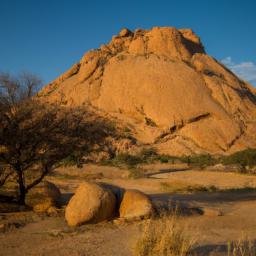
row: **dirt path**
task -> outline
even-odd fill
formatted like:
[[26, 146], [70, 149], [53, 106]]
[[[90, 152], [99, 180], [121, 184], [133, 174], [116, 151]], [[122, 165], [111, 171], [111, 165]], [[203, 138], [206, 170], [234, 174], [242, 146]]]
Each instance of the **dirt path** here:
[[[0, 255], [12, 256], [15, 255], [66, 255], [93, 256], [104, 255], [109, 256], [113, 255], [127, 256], [131, 255], [137, 239], [140, 234], [140, 227], [142, 223], [139, 222], [117, 225], [110, 222], [94, 225], [86, 225], [79, 228], [73, 229], [67, 227], [63, 217], [56, 218], [54, 217], [49, 217], [44, 220], [39, 220], [28, 224], [24, 227], [4, 234], [0, 234]], [[204, 253], [201, 255], [208, 255], [207, 251], [213, 250], [222, 251], [226, 248], [227, 241], [240, 239], [245, 233], [249, 238], [256, 239], [256, 220], [255, 215], [256, 201], [236, 201], [234, 202], [207, 204], [212, 208], [221, 210], [224, 214], [223, 216], [204, 216], [200, 215], [194, 216], [182, 217], [180, 221], [185, 223], [190, 233], [196, 237], [197, 241]], [[217, 255], [227, 255], [225, 253]]]
[[[160, 182], [167, 182], [180, 181], [195, 184], [214, 185], [220, 188], [239, 188], [256, 185], [256, 177], [231, 173], [221, 173], [191, 170], [163, 172], [168, 167], [164, 166], [153, 166], [150, 171], [155, 174], [149, 178], [137, 179], [127, 179], [128, 170], [109, 169], [104, 173], [104, 167], [96, 167], [90, 166], [88, 174], [94, 175], [102, 171], [104, 175], [99, 178], [95, 175], [96, 180], [110, 183], [127, 188], [136, 188], [150, 194], [154, 203], [160, 207], [165, 207], [170, 203], [184, 205], [188, 208], [200, 208], [205, 210], [205, 215], [196, 214], [184, 216], [178, 221], [184, 222], [188, 227], [188, 231], [197, 238], [200, 255], [226, 255], [226, 245], [228, 241], [240, 239], [245, 234], [250, 238], [256, 240], [256, 220], [255, 216], [256, 202], [256, 192], [233, 192], [178, 194], [169, 193], [161, 189]], [[0, 234], [0, 255], [41, 255], [96, 256], [100, 255], [113, 256], [117, 255], [124, 256], [131, 255], [137, 239], [140, 234], [140, 229], [143, 222], [117, 224], [110, 222], [93, 225], [86, 225], [76, 228], [68, 228], [63, 217], [39, 217], [34, 214], [32, 219], [29, 212], [18, 214], [0, 214], [0, 223], [8, 221], [18, 223], [22, 218], [26, 225]], [[71, 194], [83, 179], [85, 174], [79, 170], [67, 173], [73, 177], [62, 176], [50, 177], [62, 190], [66, 195]], [[79, 177], [73, 174], [79, 171]], [[214, 249], [219, 252], [213, 253]]]
[[132, 246], [131, 242], [135, 239], [138, 233], [137, 225], [125, 225], [120, 227], [110, 223], [91, 225], [87, 225], [80, 228], [72, 229], [68, 228], [63, 218], [52, 218], [54, 217], [28, 224], [23, 228], [7, 233], [0, 235], [0, 255], [11, 256], [15, 255], [24, 256], [30, 255], [37, 256], [51, 255], [72, 256], [94, 256], [103, 255], [107, 256], [112, 255], [131, 255]]

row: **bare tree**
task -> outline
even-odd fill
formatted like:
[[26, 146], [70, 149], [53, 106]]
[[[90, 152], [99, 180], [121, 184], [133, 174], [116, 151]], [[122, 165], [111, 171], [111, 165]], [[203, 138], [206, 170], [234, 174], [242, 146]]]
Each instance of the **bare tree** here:
[[23, 72], [23, 73], [16, 77], [13, 76], [8, 73], [0, 73], [0, 106], [5, 108], [12, 109], [13, 109], [26, 101], [32, 97], [37, 91], [42, 84], [42, 83], [41, 79], [36, 76], [32, 74], [27, 72]]
[[[15, 114], [18, 107], [25, 102], [31, 98], [41, 84], [41, 80], [33, 74], [25, 72], [16, 77], [12, 76], [8, 73], [0, 73], [0, 126], [1, 124], [0, 130], [3, 131], [4, 127], [8, 124]], [[12, 170], [5, 164], [3, 164], [3, 161], [0, 161], [0, 186], [4, 185], [4, 184], [12, 174]], [[0, 151], [1, 153], [4, 149], [3, 145], [0, 144]]]
[[[66, 158], [75, 152], [80, 152], [84, 154], [94, 149], [95, 145], [99, 145], [104, 144], [104, 140], [109, 134], [114, 132], [113, 126], [101, 117], [95, 118], [95, 116], [81, 109], [75, 108], [71, 109], [49, 104], [42, 104], [36, 99], [31, 98], [33, 91], [39, 80], [27, 76], [27, 80], [23, 80], [11, 79], [11, 76], [5, 75], [0, 78], [0, 84], [2, 89], [0, 101], [3, 107], [0, 111], [0, 166], [7, 166], [16, 174], [16, 178], [19, 188], [19, 204], [25, 204], [25, 197], [27, 192], [33, 187], [42, 181], [45, 176], [57, 166], [60, 161]], [[25, 81], [23, 84], [18, 81]]]

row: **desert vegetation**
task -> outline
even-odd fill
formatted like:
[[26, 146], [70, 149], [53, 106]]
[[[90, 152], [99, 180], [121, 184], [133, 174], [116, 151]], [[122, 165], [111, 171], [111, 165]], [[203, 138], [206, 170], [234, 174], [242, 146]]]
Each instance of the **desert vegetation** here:
[[228, 242], [227, 247], [227, 255], [230, 256], [252, 256], [256, 255], [256, 246], [255, 241], [252, 240], [243, 235], [239, 240], [235, 241]]
[[3, 186], [10, 179], [18, 185], [18, 202], [25, 205], [25, 198], [28, 191], [41, 182], [44, 178], [48, 174], [61, 164], [71, 160], [78, 164], [81, 158], [89, 152], [102, 144], [104, 139], [112, 133], [114, 127], [101, 118], [96, 118], [86, 111], [79, 108], [64, 108], [56, 104], [43, 104], [33, 96], [40, 85], [40, 79], [33, 75], [29, 74], [23, 74], [17, 77], [13, 77], [9, 74], [0, 74], [0, 180], [0, 185]]
[[[134, 256], [187, 256], [208, 255], [207, 252], [202, 251], [197, 242], [198, 236], [197, 231], [191, 232], [184, 222], [180, 222], [180, 217], [178, 217], [177, 210], [172, 214], [168, 214], [164, 213], [159, 217], [145, 221], [142, 226], [141, 233], [137, 241], [134, 251]], [[223, 246], [222, 252], [229, 256], [254, 256], [256, 253], [256, 248], [255, 241], [250, 239], [242, 234], [240, 239], [227, 242], [227, 244]]]
[[220, 190], [215, 186], [214, 185], [210, 186], [205, 186], [194, 184], [188, 184], [184, 182], [174, 182], [170, 183], [166, 182], [162, 182], [161, 185], [162, 190], [166, 192], [175, 193], [183, 193], [202, 192], [216, 192]]
[[196, 235], [193, 236], [188, 233], [185, 227], [178, 223], [178, 218], [176, 213], [170, 215], [168, 214], [163, 214], [159, 217], [161, 218], [151, 219], [143, 224], [142, 233], [139, 239], [138, 239], [134, 253], [135, 256], [183, 256], [192, 255], [192, 251], [196, 244]]
[[[191, 167], [203, 169], [212, 166], [219, 164], [226, 166], [235, 166], [238, 168], [233, 168], [236, 171], [243, 173], [253, 173], [253, 169], [256, 165], [256, 149], [247, 149], [225, 156], [214, 156], [209, 154], [205, 154], [182, 156], [174, 156], [159, 154], [154, 147], [146, 147], [148, 148], [143, 148], [136, 154], [123, 153], [114, 155], [114, 156], [108, 159], [105, 159], [100, 163], [104, 165], [109, 165], [121, 167], [124, 166], [133, 169], [137, 167], [142, 164], [161, 163], [169, 163], [173, 164], [178, 163], [184, 163]], [[232, 168], [228, 169], [232, 172]]]
[[249, 167], [249, 168], [255, 166], [256, 166], [256, 149], [252, 149], [250, 148], [242, 151], [237, 152], [228, 156], [224, 157], [221, 158], [221, 163], [225, 164], [223, 165], [228, 165], [235, 164], [240, 166], [241, 168], [241, 172], [247, 172], [246, 168]]

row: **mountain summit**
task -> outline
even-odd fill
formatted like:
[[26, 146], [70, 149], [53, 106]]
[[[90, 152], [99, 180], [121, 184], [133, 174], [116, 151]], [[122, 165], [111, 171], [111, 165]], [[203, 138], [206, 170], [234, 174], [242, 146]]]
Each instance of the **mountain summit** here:
[[57, 101], [64, 105], [71, 106], [91, 106], [128, 127], [130, 132], [140, 145], [151, 145], [155, 147], [162, 153], [175, 155], [207, 153], [220, 154], [230, 153], [250, 147], [256, 147], [256, 98], [255, 89], [245, 81], [243, 81], [215, 59], [207, 55], [199, 37], [190, 29], [178, 29], [171, 27], [154, 27], [150, 30], [137, 29], [133, 32], [125, 28], [108, 43], [95, 50], [91, 50], [84, 55], [80, 61], [51, 83], [42, 89], [38, 96], [43, 99], [52, 102]]

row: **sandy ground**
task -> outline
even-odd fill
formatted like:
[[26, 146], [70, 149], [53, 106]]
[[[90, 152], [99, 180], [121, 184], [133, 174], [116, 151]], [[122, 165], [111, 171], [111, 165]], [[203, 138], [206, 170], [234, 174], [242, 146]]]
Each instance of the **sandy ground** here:
[[[64, 195], [72, 193], [83, 179], [90, 178], [99, 181], [107, 182], [127, 188], [134, 188], [139, 189], [149, 194], [156, 205], [165, 205], [172, 201], [191, 208], [200, 208], [206, 210], [204, 215], [195, 214], [181, 217], [180, 221], [185, 223], [190, 233], [197, 238], [199, 255], [226, 255], [225, 249], [228, 241], [239, 239], [245, 235], [256, 240], [256, 220], [255, 216], [256, 202], [256, 193], [252, 191], [211, 193], [205, 192], [185, 194], [174, 194], [162, 190], [161, 182], [173, 183], [182, 182], [207, 186], [213, 185], [221, 189], [230, 188], [256, 187], [256, 176], [243, 175], [232, 173], [224, 173], [196, 170], [188, 170], [183, 166], [159, 165], [145, 166], [147, 178], [135, 179], [128, 179], [129, 171], [111, 167], [89, 165], [81, 169], [72, 168], [60, 169], [55, 175], [48, 178], [60, 187]], [[136, 240], [140, 236], [140, 232], [143, 221], [119, 224], [111, 222], [102, 223], [95, 225], [86, 225], [76, 228], [69, 228], [66, 224], [63, 216], [53, 217], [39, 216], [31, 212], [15, 214], [0, 214], [0, 225], [7, 222], [11, 224], [24, 223], [18, 227], [11, 228], [6, 232], [0, 233], [0, 255], [84, 255], [88, 256], [105, 255], [132, 255]]]

